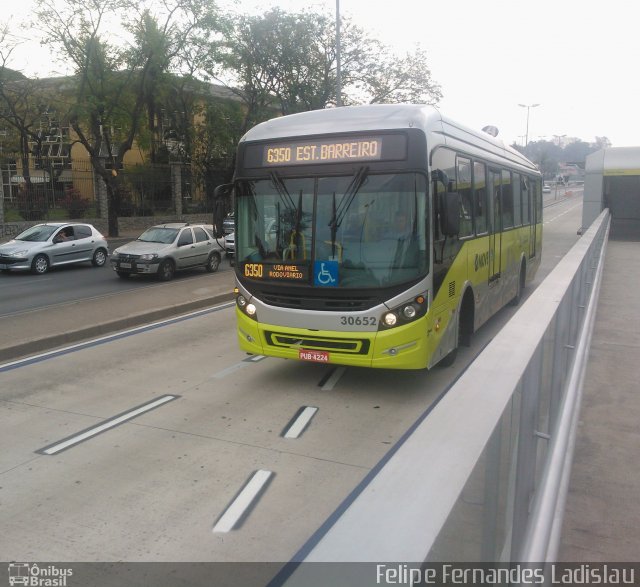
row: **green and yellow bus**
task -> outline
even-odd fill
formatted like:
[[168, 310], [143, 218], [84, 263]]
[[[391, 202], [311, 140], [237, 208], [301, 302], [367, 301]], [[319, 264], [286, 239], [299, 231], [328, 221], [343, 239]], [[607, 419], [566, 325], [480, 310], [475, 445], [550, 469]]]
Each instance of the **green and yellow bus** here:
[[473, 332], [507, 303], [519, 303], [523, 289], [539, 267], [542, 239], [542, 198], [540, 173], [528, 159], [485, 132], [471, 130], [447, 118], [433, 107], [414, 105], [371, 105], [313, 111], [274, 119], [253, 127], [240, 141], [232, 190], [235, 202], [235, 251], [237, 332], [240, 348], [252, 354], [343, 365], [396, 369], [420, 369], [453, 362], [459, 345], [468, 345]]

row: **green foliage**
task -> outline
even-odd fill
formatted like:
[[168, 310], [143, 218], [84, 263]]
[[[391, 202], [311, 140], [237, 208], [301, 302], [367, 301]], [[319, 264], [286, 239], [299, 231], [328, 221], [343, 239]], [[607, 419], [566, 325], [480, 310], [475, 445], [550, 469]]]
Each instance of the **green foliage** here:
[[555, 142], [544, 140], [532, 141], [525, 147], [514, 144], [512, 146], [538, 165], [544, 177], [550, 179], [556, 176], [559, 171], [561, 163], [574, 163], [584, 167], [584, 163], [588, 155], [600, 149], [605, 145], [610, 146], [610, 141], [605, 137], [596, 137], [596, 142], [591, 144], [578, 139], [570, 140], [566, 145], [561, 146]]
[[[335, 40], [335, 23], [332, 17], [312, 12], [288, 13], [276, 8], [260, 16], [238, 16], [234, 22], [233, 30], [227, 37], [219, 64], [232, 79], [246, 105], [247, 110], [246, 128], [272, 116], [276, 107], [282, 115], [336, 105], [337, 54]], [[425, 52], [419, 49], [403, 57], [397, 56], [386, 46], [367, 35], [365, 31], [347, 19], [342, 19], [341, 34], [341, 100], [342, 104], [415, 102], [437, 104], [442, 96], [439, 85], [432, 80]]]
[[130, 208], [130, 214], [145, 215], [152, 215], [155, 210], [169, 210], [173, 208], [170, 167], [147, 164], [128, 167], [124, 172], [125, 194], [123, 207]]
[[14, 200], [16, 208], [23, 219], [28, 221], [41, 220], [46, 219], [48, 208], [48, 203], [44, 184], [32, 184], [23, 184], [19, 190], [17, 196]]
[[73, 187], [68, 187], [65, 191], [64, 199], [58, 204], [66, 210], [68, 219], [77, 219], [84, 218], [87, 212], [91, 208], [91, 203], [88, 198], [83, 197], [79, 190]]

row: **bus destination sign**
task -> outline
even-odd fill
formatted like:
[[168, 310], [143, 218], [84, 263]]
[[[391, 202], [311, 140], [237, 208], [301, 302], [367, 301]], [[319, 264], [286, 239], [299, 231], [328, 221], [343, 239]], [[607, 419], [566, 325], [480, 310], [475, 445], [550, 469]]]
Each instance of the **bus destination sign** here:
[[312, 165], [343, 164], [370, 162], [402, 161], [408, 157], [408, 136], [403, 132], [390, 132], [373, 135], [346, 135], [327, 137], [307, 138], [303, 140], [284, 140], [250, 143], [244, 147], [241, 166], [248, 169], [272, 168], [277, 167]]
[[353, 162], [379, 160], [382, 155], [382, 139], [378, 137], [362, 137], [350, 139], [325, 140], [271, 144], [263, 146], [263, 166], [282, 165], [290, 165], [326, 163]]
[[308, 266], [288, 263], [267, 264], [259, 263], [244, 263], [243, 273], [244, 277], [256, 279], [288, 280], [297, 281], [307, 281], [309, 274]]

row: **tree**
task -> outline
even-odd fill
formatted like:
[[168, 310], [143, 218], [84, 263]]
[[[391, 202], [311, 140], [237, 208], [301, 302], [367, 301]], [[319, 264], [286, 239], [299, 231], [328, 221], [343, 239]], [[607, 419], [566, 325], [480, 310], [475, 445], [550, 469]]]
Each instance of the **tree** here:
[[28, 164], [30, 148], [29, 144], [30, 140], [38, 140], [38, 134], [41, 105], [39, 100], [34, 100], [35, 96], [33, 86], [22, 73], [9, 68], [11, 55], [18, 45], [18, 41], [11, 36], [8, 23], [0, 32], [0, 120], [16, 131], [19, 140], [15, 146], [21, 157], [23, 165], [27, 162], [26, 168], [28, 169]]
[[594, 146], [596, 150], [600, 150], [606, 148], [610, 148], [612, 145], [611, 141], [605, 136], [596, 136]]
[[[294, 14], [274, 9], [261, 16], [240, 16], [235, 19], [232, 30], [218, 60], [209, 64], [206, 73], [218, 80], [230, 77], [229, 86], [234, 88], [246, 105], [245, 130], [277, 112], [284, 114], [323, 108], [336, 104], [336, 79], [337, 61], [334, 20], [325, 15], [309, 12]], [[371, 38], [360, 28], [347, 19], [343, 19], [341, 43], [342, 104], [401, 102], [422, 102], [437, 104], [441, 97], [440, 87], [432, 80], [426, 61], [426, 53], [420, 49], [401, 58], [396, 56], [383, 44]]]
[[[166, 74], [178, 60], [178, 56], [191, 35], [197, 36], [201, 31], [210, 31], [215, 23], [216, 5], [204, 0], [174, 0], [162, 4], [159, 12], [155, 13], [145, 5], [131, 0], [67, 0], [63, 6], [55, 0], [37, 0], [36, 15], [45, 35], [44, 41], [56, 49], [61, 59], [72, 64], [75, 74], [75, 86], [69, 108], [70, 124], [89, 155], [94, 172], [105, 182], [108, 202], [108, 229], [111, 236], [118, 236], [118, 219], [122, 190], [120, 174], [124, 158], [136, 140], [152, 145], [156, 133], [157, 97], [162, 95]], [[104, 40], [117, 24], [131, 34], [128, 46]], [[116, 40], [115, 34], [108, 37]]]
[[394, 56], [385, 51], [381, 52], [377, 58], [371, 60], [369, 66], [362, 75], [362, 88], [370, 103], [424, 103], [436, 105], [442, 97], [440, 86], [433, 81], [430, 70], [427, 64], [427, 56], [425, 51], [419, 48], [413, 54], [407, 53], [404, 57], [400, 58]]

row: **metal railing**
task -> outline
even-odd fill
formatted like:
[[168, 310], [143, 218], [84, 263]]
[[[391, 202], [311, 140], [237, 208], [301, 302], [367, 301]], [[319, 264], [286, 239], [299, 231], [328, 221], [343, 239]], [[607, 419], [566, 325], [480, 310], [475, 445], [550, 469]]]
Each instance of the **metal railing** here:
[[288, 585], [303, 585], [313, 564], [296, 566], [298, 562], [369, 562], [402, 561], [418, 564], [439, 562], [480, 562], [506, 564], [519, 561], [552, 562], [556, 554], [569, 475], [582, 386], [599, 289], [606, 240], [609, 227], [609, 214], [606, 209], [438, 403], [420, 418], [398, 446], [370, 474], [296, 556], [281, 578]]

